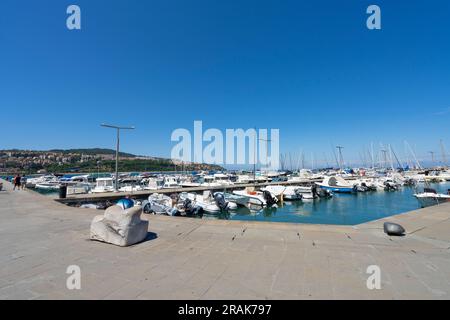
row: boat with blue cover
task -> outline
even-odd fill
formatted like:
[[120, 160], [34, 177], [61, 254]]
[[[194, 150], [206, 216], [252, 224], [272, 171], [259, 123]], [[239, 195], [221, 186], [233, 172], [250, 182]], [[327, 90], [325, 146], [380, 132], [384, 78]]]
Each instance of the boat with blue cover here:
[[330, 177], [325, 177], [323, 181], [320, 183], [315, 183], [322, 189], [324, 189], [332, 192], [341, 193], [352, 193], [356, 191], [354, 186], [348, 182], [343, 178], [340, 176], [328, 176]]

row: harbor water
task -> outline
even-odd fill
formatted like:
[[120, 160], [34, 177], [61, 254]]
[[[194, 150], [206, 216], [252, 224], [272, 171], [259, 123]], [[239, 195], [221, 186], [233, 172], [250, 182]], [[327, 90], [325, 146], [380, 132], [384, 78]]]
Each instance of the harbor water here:
[[[352, 194], [334, 194], [333, 198], [329, 199], [314, 200], [310, 202], [294, 201], [286, 201], [277, 208], [266, 208], [259, 211], [251, 211], [246, 208], [240, 208], [236, 211], [217, 215], [204, 215], [203, 218], [240, 220], [247, 221], [258, 221], [319, 224], [348, 225], [354, 225], [406, 212], [420, 208], [418, 201], [412, 194], [423, 191], [424, 184], [420, 184], [416, 187], [402, 187], [397, 191], [386, 191], [364, 192]], [[450, 183], [446, 183], [430, 184], [437, 192], [446, 193], [450, 187]]]
[[[423, 191], [424, 185], [423, 183], [413, 187], [405, 186], [396, 191], [385, 191], [363, 192], [351, 194], [335, 193], [333, 197], [329, 199], [323, 199], [311, 201], [286, 201], [279, 203], [277, 208], [265, 208], [258, 211], [250, 210], [244, 207], [239, 207], [236, 211], [225, 212], [218, 214], [205, 213], [201, 219], [219, 219], [252, 221], [322, 224], [343, 225], [355, 225], [369, 221], [375, 220], [394, 215], [403, 213], [420, 208], [418, 201], [412, 194]], [[446, 193], [450, 186], [450, 182], [429, 184], [434, 189], [439, 193]], [[33, 189], [43, 195], [54, 198], [58, 197], [58, 192], [52, 191], [45, 191]]]

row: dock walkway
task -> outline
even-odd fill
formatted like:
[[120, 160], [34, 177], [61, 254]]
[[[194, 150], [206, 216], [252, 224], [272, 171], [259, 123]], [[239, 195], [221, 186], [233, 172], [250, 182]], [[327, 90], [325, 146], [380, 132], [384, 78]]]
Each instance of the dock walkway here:
[[[142, 243], [125, 248], [88, 240], [90, 223], [93, 217], [101, 212], [90, 209], [72, 208], [30, 191], [12, 191], [9, 183], [4, 182], [4, 190], [0, 192], [0, 299], [281, 299], [450, 299], [450, 203], [419, 210], [355, 226], [341, 226], [209, 220], [142, 215], [150, 221], [148, 239]], [[81, 290], [66, 289], [67, 267], [75, 264], [81, 268]], [[378, 265], [381, 271], [381, 290], [368, 290], [366, 269], [371, 265]], [[401, 223], [408, 233], [403, 237], [389, 237], [382, 232], [382, 225], [385, 220]]]
[[195, 187], [173, 188], [167, 188], [161, 189], [126, 192], [117, 192], [95, 193], [72, 195], [62, 199], [55, 199], [62, 203], [69, 204], [104, 201], [108, 200], [112, 201], [120, 199], [128, 196], [136, 198], [145, 198], [154, 193], [169, 194], [185, 192], [221, 191], [226, 191], [230, 192], [237, 189], [243, 189], [247, 187], [254, 187], [259, 188], [271, 185], [300, 185], [313, 184], [311, 183], [322, 181], [322, 179], [318, 180], [310, 179], [306, 179], [299, 181], [268, 182], [261, 183], [237, 184], [226, 186], [201, 186]]

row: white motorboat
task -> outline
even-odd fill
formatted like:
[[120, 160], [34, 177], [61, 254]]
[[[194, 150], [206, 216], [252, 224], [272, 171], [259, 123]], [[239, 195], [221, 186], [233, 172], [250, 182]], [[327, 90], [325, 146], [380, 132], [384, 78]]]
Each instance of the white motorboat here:
[[230, 177], [228, 175], [218, 173], [220, 174], [208, 175], [207, 175], [203, 177], [204, 182], [200, 185], [202, 186], [211, 187], [217, 187], [234, 185], [234, 183], [230, 181]]
[[113, 178], [109, 177], [104, 177], [106, 178], [97, 178], [96, 181], [96, 185], [91, 191], [91, 193], [100, 193], [113, 192], [114, 190], [114, 182]]
[[248, 187], [243, 190], [233, 190], [233, 194], [246, 197], [247, 202], [245, 206], [252, 207], [269, 207], [276, 206], [277, 201], [278, 201], [277, 197], [268, 191], [257, 191], [252, 187]]
[[59, 184], [59, 180], [56, 176], [52, 175], [42, 175], [40, 176], [27, 178], [26, 183], [26, 187], [29, 188], [35, 188], [38, 184], [40, 185], [40, 189], [52, 189], [50, 188], [52, 187], [48, 188], [47, 184], [52, 184], [50, 185]]
[[55, 191], [60, 189], [61, 185], [59, 182], [43, 182], [35, 185], [36, 190], [37, 189], [51, 191]]
[[76, 183], [78, 184], [71, 185], [67, 185], [67, 189], [66, 194], [69, 195], [81, 194], [85, 194], [89, 193], [92, 189], [92, 185], [89, 183]]
[[240, 174], [236, 176], [237, 178], [235, 184], [247, 184], [253, 181], [253, 177], [251, 177], [248, 175], [247, 175]]
[[223, 206], [218, 203], [210, 191], [204, 191], [203, 194], [188, 193], [184, 192], [180, 194], [180, 200], [185, 201], [183, 200], [187, 199], [191, 200], [193, 204], [201, 207], [204, 211], [212, 213], [216, 213], [220, 212], [224, 209], [232, 210], [237, 209], [237, 205], [234, 203], [228, 203]]
[[146, 190], [157, 190], [161, 188], [162, 187], [158, 184], [158, 180], [159, 179], [150, 177], [151, 178], [148, 178], [144, 179], [143, 184], [143, 189]]
[[[302, 198], [302, 193], [299, 188], [300, 187], [293, 186], [271, 185], [270, 185], [260, 189], [263, 191], [265, 190], [268, 191], [280, 199], [281, 199], [282, 196], [284, 200], [301, 200]], [[311, 192], [311, 188], [309, 188], [309, 192]]]
[[180, 211], [176, 208], [173, 199], [166, 195], [156, 193], [149, 196], [147, 200], [142, 203], [144, 213], [148, 213], [165, 214], [171, 216], [176, 216], [180, 215]]
[[315, 183], [321, 188], [332, 192], [341, 193], [351, 193], [355, 191], [354, 185], [346, 181], [343, 177], [339, 176], [327, 176], [329, 177], [325, 177], [322, 183]]
[[193, 180], [195, 179], [195, 178], [191, 176], [185, 176], [181, 177], [179, 182], [179, 186], [183, 188], [196, 187], [198, 187], [202, 184]]
[[118, 190], [121, 192], [133, 192], [145, 190], [144, 189], [142, 186], [138, 185], [127, 185], [120, 187]]
[[179, 185], [177, 179], [173, 176], [165, 176], [163, 179], [162, 188], [165, 189], [174, 189], [179, 188]]
[[429, 188], [424, 188], [424, 192], [420, 193], [414, 195], [419, 202], [421, 206], [422, 207], [426, 207], [440, 204], [446, 202], [450, 202], [450, 189], [448, 190], [448, 194], [445, 194], [437, 193], [436, 190]]

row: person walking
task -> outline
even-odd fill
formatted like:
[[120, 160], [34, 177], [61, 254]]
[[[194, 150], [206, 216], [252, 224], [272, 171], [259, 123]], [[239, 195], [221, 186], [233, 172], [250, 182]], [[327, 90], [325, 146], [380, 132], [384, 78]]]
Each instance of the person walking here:
[[13, 190], [16, 190], [16, 187], [19, 191], [20, 190], [20, 186], [21, 186], [20, 182], [21, 178], [19, 174], [14, 178], [13, 183], [14, 185]]
[[27, 180], [24, 174], [21, 178], [21, 182], [20, 180], [21, 185], [21, 189], [24, 190], [26, 185], [26, 180]]

